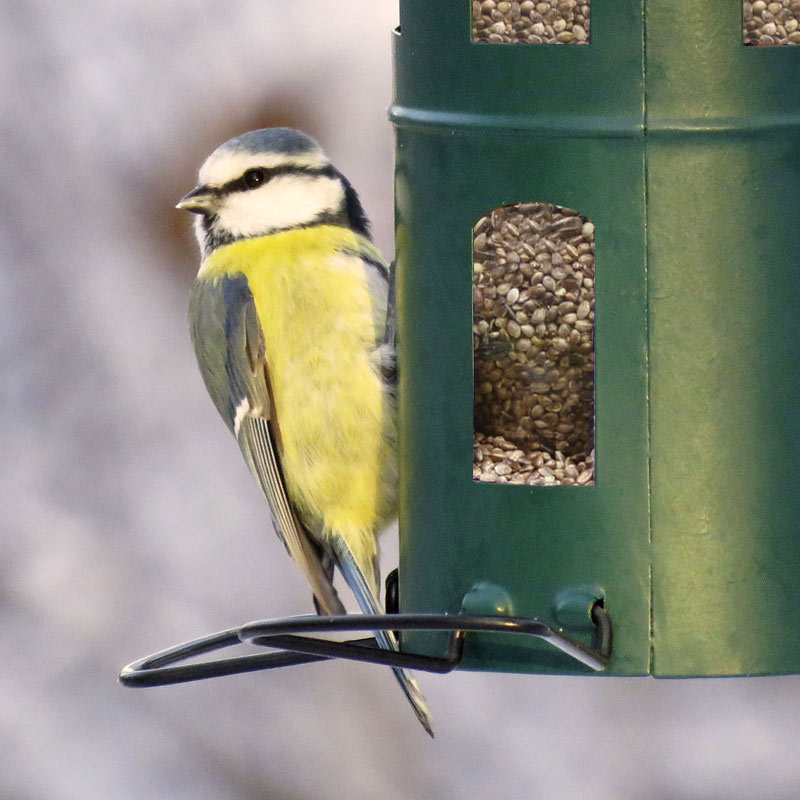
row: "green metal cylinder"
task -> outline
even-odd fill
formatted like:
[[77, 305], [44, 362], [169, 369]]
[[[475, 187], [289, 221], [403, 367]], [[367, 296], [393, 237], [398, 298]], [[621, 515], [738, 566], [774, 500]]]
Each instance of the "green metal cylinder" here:
[[[800, 577], [800, 474], [793, 466], [800, 448], [800, 47], [747, 47], [742, 42], [742, 5], [734, 0], [617, 0], [592, 5], [590, 42], [583, 46], [473, 43], [470, 1], [401, 0], [401, 26], [395, 37], [396, 92], [391, 114], [397, 133], [396, 200], [400, 347], [401, 509], [400, 597], [402, 611], [514, 613], [553, 621], [578, 638], [589, 636], [591, 603], [602, 599], [615, 624], [615, 648], [607, 674], [677, 676], [800, 672], [800, 636], [793, 631], [793, 595]], [[546, 203], [575, 210], [595, 225], [594, 410], [595, 484], [535, 486], [473, 481], [473, 225], [492, 210], [518, 203]], [[467, 668], [567, 674], [587, 671], [546, 646], [490, 635], [470, 637], [465, 659]], [[443, 637], [423, 632], [403, 639], [404, 648], [441, 655]]]

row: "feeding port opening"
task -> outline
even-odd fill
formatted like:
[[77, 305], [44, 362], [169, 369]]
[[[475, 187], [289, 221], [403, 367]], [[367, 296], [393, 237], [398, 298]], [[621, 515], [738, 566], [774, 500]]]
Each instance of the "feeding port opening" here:
[[800, 0], [774, 0], [770, 2], [763, 0], [743, 0], [742, 15], [743, 39], [744, 44], [754, 46], [779, 46], [800, 44]]
[[590, 5], [588, 0], [524, 0], [520, 2], [501, 0], [471, 0], [472, 10], [472, 42], [495, 44], [550, 44], [585, 45], [589, 43], [590, 22]]
[[547, 203], [526, 202], [500, 207], [478, 220], [473, 229], [474, 480], [486, 482], [537, 485], [591, 485], [595, 482], [594, 451], [594, 368], [595, 268], [594, 223], [574, 210]]

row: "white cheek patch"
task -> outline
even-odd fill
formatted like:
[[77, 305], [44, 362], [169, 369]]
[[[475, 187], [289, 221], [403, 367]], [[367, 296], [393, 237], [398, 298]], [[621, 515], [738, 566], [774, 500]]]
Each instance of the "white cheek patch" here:
[[200, 169], [198, 182], [202, 185], [221, 186], [231, 180], [240, 176], [248, 169], [256, 167], [271, 168], [287, 165], [310, 168], [321, 168], [329, 163], [323, 152], [316, 150], [287, 157], [286, 153], [255, 153], [243, 151], [230, 151], [223, 150], [212, 153]]
[[276, 176], [258, 189], [234, 192], [227, 196], [217, 215], [217, 225], [237, 238], [261, 235], [277, 230], [310, 223], [322, 214], [338, 212], [344, 200], [344, 190], [338, 178], [315, 175], [305, 175], [289, 174]]

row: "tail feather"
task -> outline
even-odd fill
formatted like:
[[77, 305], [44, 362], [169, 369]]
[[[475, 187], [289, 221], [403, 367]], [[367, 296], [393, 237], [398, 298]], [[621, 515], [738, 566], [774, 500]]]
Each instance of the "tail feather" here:
[[[338, 565], [346, 582], [354, 594], [363, 614], [383, 614], [384, 610], [372, 587], [346, 546], [337, 547]], [[433, 718], [427, 707], [426, 700], [421, 688], [416, 680], [408, 670], [398, 667], [393, 669], [396, 678], [413, 709], [418, 719], [429, 735], [433, 738]], [[383, 649], [398, 651], [400, 647], [392, 631], [379, 630], [373, 632], [379, 645]]]

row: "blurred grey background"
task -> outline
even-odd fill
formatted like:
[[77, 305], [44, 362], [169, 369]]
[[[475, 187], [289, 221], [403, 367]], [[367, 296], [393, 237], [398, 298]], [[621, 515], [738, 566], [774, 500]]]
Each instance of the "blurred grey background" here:
[[[315, 135], [362, 194], [382, 250], [392, 254], [392, 130], [385, 113], [391, 94], [390, 32], [398, 17], [395, 0], [271, 0], [143, 2], [3, 0], [0, 9], [1, 132], [0, 284], [2, 563], [0, 602], [0, 797], [10, 800], [169, 798], [509, 798], [790, 798], [799, 795], [800, 761], [796, 757], [800, 677], [672, 682], [469, 674], [421, 677], [438, 723], [435, 742], [423, 734], [386, 669], [334, 663], [151, 690], [128, 690], [115, 683], [120, 666], [157, 649], [250, 619], [309, 612], [310, 594], [272, 533], [263, 501], [201, 384], [188, 339], [185, 304], [197, 262], [189, 219], [173, 209], [208, 152], [231, 135], [264, 125], [289, 124]], [[397, 557], [391, 532], [385, 544], [385, 570]]]

